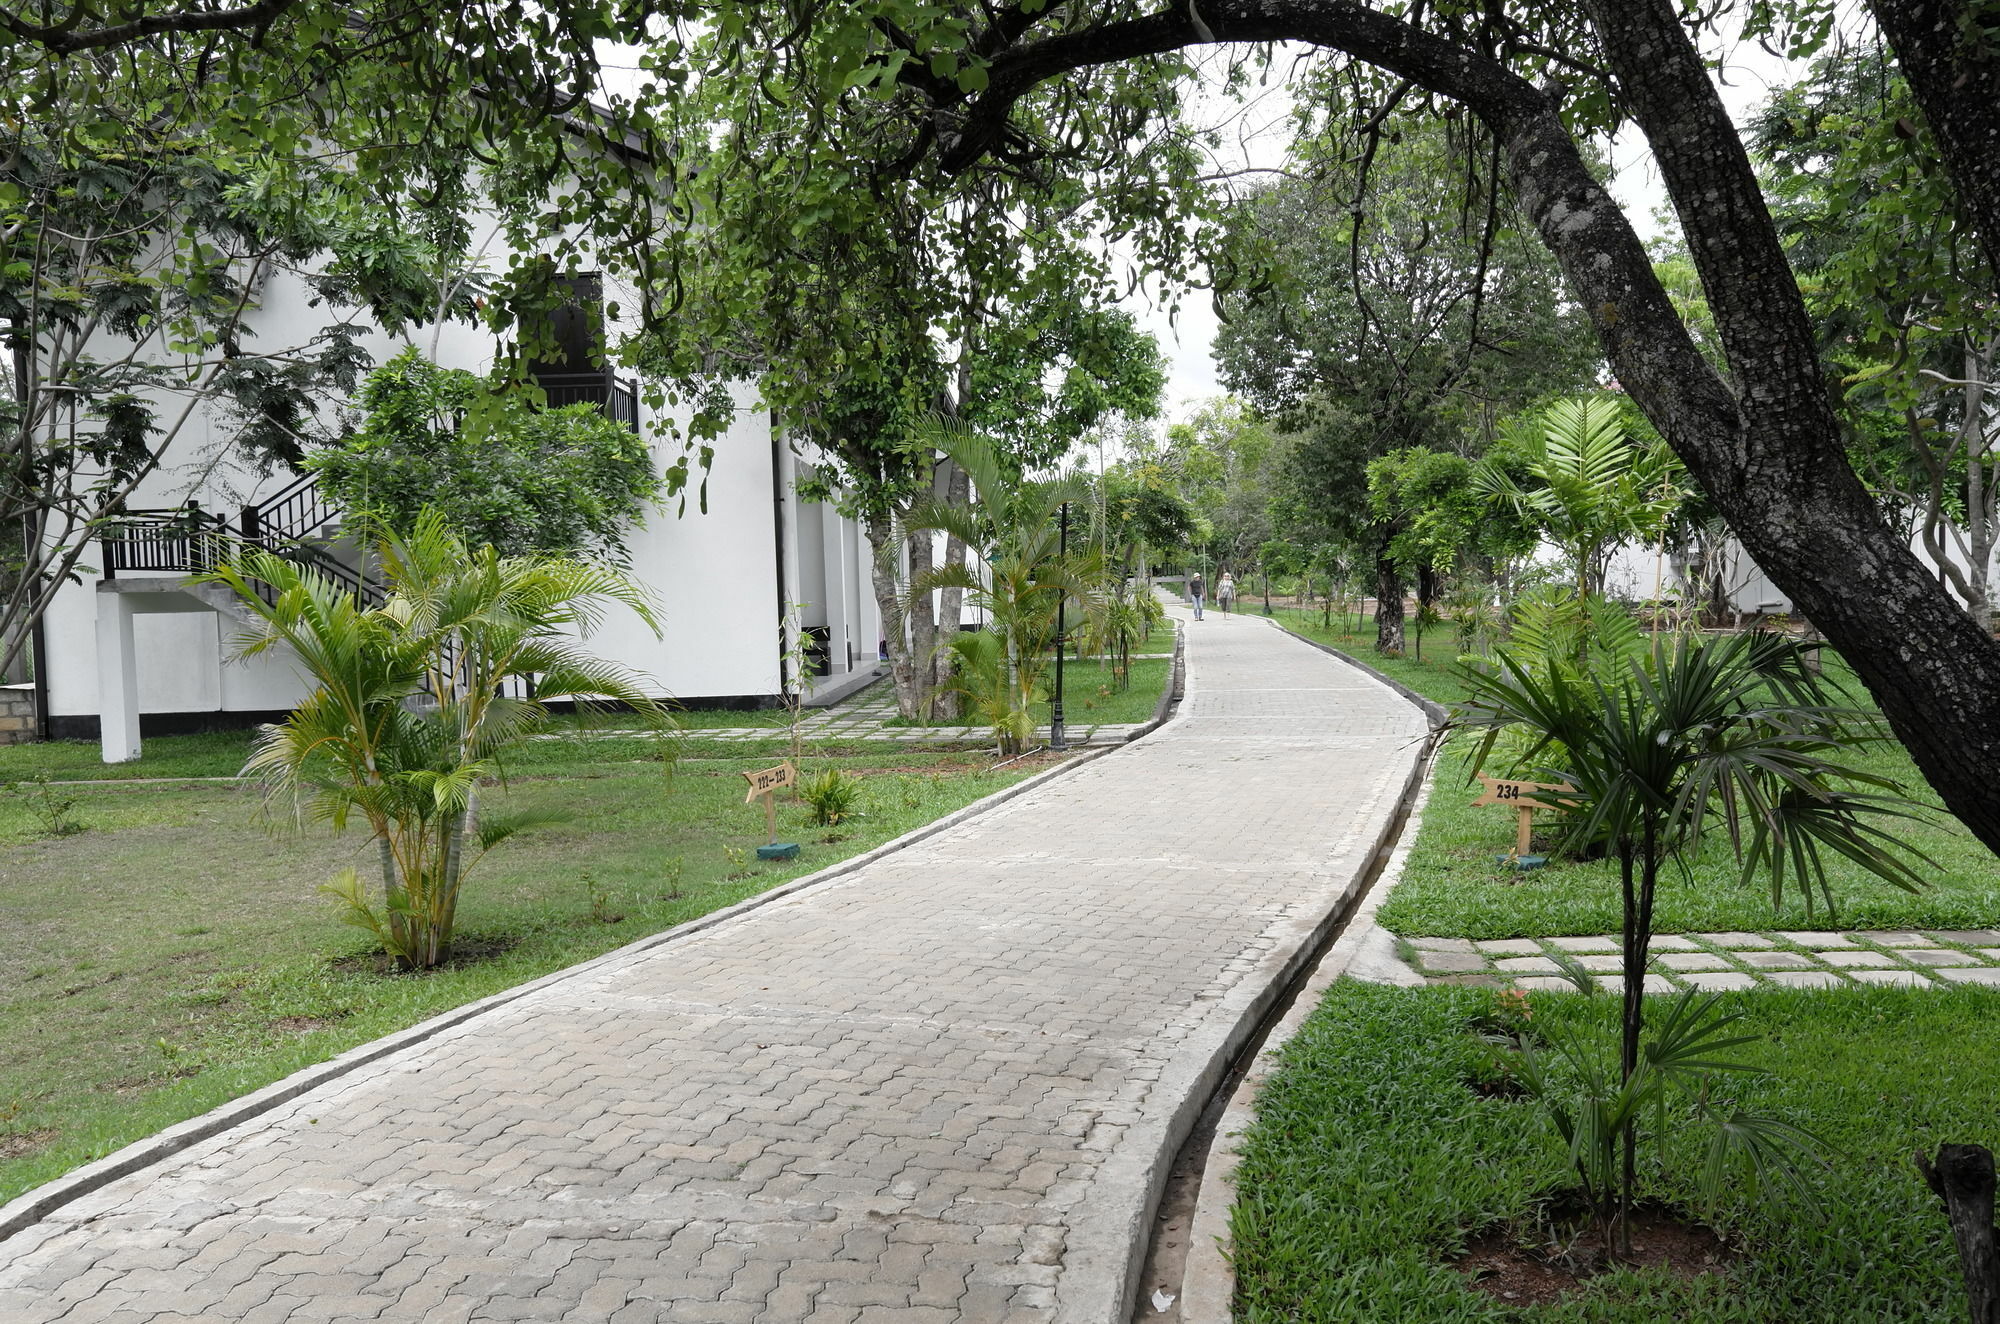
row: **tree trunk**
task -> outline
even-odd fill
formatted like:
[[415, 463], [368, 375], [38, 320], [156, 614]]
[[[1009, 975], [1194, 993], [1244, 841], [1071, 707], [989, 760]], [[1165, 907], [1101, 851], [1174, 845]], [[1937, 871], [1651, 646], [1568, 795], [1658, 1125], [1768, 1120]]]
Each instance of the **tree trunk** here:
[[1377, 560], [1376, 652], [1391, 656], [1401, 656], [1405, 647], [1403, 585], [1399, 569], [1392, 560], [1385, 556]]
[[[1590, 316], [1619, 380], [1703, 486], [1755, 560], [1844, 653], [1948, 808], [1986, 845], [2000, 851], [2000, 644], [1977, 627], [1890, 529], [1846, 461], [1805, 310], [1746, 154], [1671, 0], [1589, 0], [1595, 28], [1677, 206], [1742, 397], [1738, 399], [1696, 348], [1629, 222], [1592, 174], [1547, 95], [1476, 49], [1350, 0], [1204, 0], [1199, 13], [1180, 7], [1066, 33], [1041, 32], [995, 57], [987, 84], [939, 141], [945, 170], [963, 170], [1001, 139], [1012, 103], [1045, 79], [1073, 70], [1213, 42], [1302, 41], [1340, 49], [1468, 106], [1495, 134], [1513, 192], [1566, 273], [1572, 294]], [[2000, 120], [2000, 63], [1959, 58], [1957, 28], [1936, 28], [1935, 15], [1963, 13], [1964, 4], [1874, 0], [1894, 43], [1925, 43], [1949, 68], [1910, 65], [1918, 95], [1967, 105], [1962, 146], [1951, 158], [1999, 271], [2000, 173], [1986, 169], [1997, 147], [1984, 128]], [[1932, 30], [1899, 36], [1889, 12], [1931, 15]]]
[[2000, 62], [1994, 38], [1981, 32], [1982, 22], [1990, 33], [1992, 8], [1980, 0], [1870, 0], [1869, 7], [1896, 56], [1898, 65], [1937, 140], [1942, 160], [1968, 213], [1988, 263], [1989, 274], [2000, 293], [2000, 174], [1993, 165], [2000, 156]]
[[902, 582], [897, 561], [898, 549], [894, 540], [894, 522], [888, 515], [873, 515], [867, 519], [866, 531], [874, 552], [871, 582], [886, 641], [892, 681], [897, 697], [899, 713], [907, 719], [915, 719], [919, 710], [915, 697], [918, 682], [902, 602]]
[[1914, 1160], [1928, 1185], [1944, 1204], [1957, 1249], [1969, 1304], [1970, 1324], [2000, 1324], [2000, 1249], [1996, 1249], [1995, 1208], [1995, 1165], [1992, 1153], [1980, 1145], [1946, 1143], [1940, 1147], [1934, 1164], [1919, 1151]]
[[[935, 715], [942, 720], [954, 720], [961, 716], [960, 696], [956, 690], [947, 688], [951, 679], [953, 653], [949, 649], [950, 637], [961, 629], [964, 600], [964, 589], [949, 587], [940, 591], [939, 629], [945, 633], [944, 647], [938, 649], [934, 669], [933, 685], [935, 693], [933, 704]], [[946, 498], [953, 506], [967, 505], [970, 498], [970, 480], [966, 470], [952, 463]], [[967, 560], [967, 546], [955, 536], [947, 535], [945, 561], [946, 566], [963, 566]]]

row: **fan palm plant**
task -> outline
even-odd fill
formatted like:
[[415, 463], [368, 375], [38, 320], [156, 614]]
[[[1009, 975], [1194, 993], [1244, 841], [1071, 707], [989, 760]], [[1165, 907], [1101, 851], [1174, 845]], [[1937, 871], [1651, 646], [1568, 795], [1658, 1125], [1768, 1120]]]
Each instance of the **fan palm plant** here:
[[[499, 774], [505, 750], [551, 725], [553, 702], [619, 702], [657, 731], [670, 730], [671, 717], [634, 672], [591, 656], [580, 645], [611, 603], [624, 604], [658, 633], [657, 617], [646, 593], [618, 570], [596, 562], [543, 555], [501, 556], [490, 545], [473, 549], [434, 512], [426, 512], [406, 538], [384, 537], [377, 552], [388, 596], [375, 607], [316, 570], [254, 548], [219, 566], [210, 577], [231, 587], [259, 622], [240, 644], [245, 657], [289, 646], [316, 688], [282, 723], [264, 728], [244, 772], [264, 779], [268, 802], [289, 797], [310, 817], [343, 827], [356, 815], [368, 826], [377, 848], [381, 896], [371, 901], [357, 871], [349, 869], [324, 889], [347, 903], [346, 920], [368, 930], [407, 968], [426, 969], [448, 959], [461, 887], [482, 856], [532, 820], [479, 813], [479, 785]], [[506, 693], [513, 681], [532, 697]]]
[[[1641, 1064], [1644, 986], [1658, 883], [1664, 864], [1696, 851], [1711, 834], [1726, 835], [1746, 883], [1762, 879], [1776, 909], [1795, 890], [1811, 913], [1817, 900], [1833, 908], [1824, 855], [1842, 856], [1891, 884], [1913, 891], [1924, 882], [1913, 861], [1930, 862], [1902, 845], [1881, 822], [1914, 817], [1895, 783], [1856, 768], [1841, 757], [1867, 741], [1884, 738], [1872, 718], [1836, 704], [1830, 684], [1808, 668], [1801, 650], [1778, 636], [1755, 634], [1716, 639], [1655, 639], [1647, 657], [1631, 659], [1619, 674], [1579, 673], [1563, 666], [1537, 670], [1503, 654], [1494, 669], [1467, 668], [1468, 697], [1453, 724], [1485, 732], [1471, 762], [1475, 773], [1484, 766], [1502, 732], [1521, 732], [1528, 740], [1512, 771], [1574, 790], [1540, 794], [1538, 804], [1570, 810], [1578, 837], [1606, 842], [1618, 863], [1622, 897], [1621, 1081], [1631, 1082]], [[1623, 1172], [1612, 1199], [1622, 1218], [1632, 1200], [1634, 1133], [1629, 1114], [1622, 1123]]]
[[1006, 716], [993, 726], [1004, 753], [1024, 753], [1034, 728], [1031, 709], [1053, 656], [1059, 605], [1075, 604], [1080, 624], [1101, 582], [1101, 556], [1087, 545], [1062, 552], [1058, 514], [1063, 503], [1085, 501], [1089, 491], [1080, 479], [1036, 480], [1010, 475], [998, 447], [986, 437], [945, 419], [931, 421], [927, 442], [953, 459], [969, 477], [972, 501], [962, 506], [933, 499], [916, 503], [905, 518], [904, 527], [945, 533], [980, 551], [981, 563], [922, 568], [910, 578], [907, 602], [938, 589], [962, 589], [969, 603], [984, 610], [1001, 645], [1004, 704], [996, 705]]

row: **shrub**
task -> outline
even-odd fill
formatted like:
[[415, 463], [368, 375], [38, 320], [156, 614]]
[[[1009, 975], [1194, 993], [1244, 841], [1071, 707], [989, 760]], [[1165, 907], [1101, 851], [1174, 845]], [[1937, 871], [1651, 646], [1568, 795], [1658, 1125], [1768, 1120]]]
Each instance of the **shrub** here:
[[859, 780], [836, 769], [831, 769], [799, 783], [798, 796], [812, 809], [814, 825], [833, 827], [852, 815], [860, 790]]

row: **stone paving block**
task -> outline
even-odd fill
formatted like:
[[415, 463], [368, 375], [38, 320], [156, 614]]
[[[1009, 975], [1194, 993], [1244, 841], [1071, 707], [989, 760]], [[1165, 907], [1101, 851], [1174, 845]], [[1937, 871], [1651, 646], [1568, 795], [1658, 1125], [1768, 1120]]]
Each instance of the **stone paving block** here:
[[1799, 970], [1815, 968], [1814, 963], [1804, 956], [1796, 953], [1783, 951], [1740, 951], [1735, 954], [1736, 959], [1744, 965], [1759, 970]]
[[1933, 945], [1931, 939], [1922, 933], [1910, 931], [1851, 931], [1843, 936], [1880, 947], [1899, 948], [1929, 947]]
[[1964, 983], [2000, 987], [2000, 967], [1984, 966], [1982, 967], [1957, 967], [1937, 968], [1934, 973], [1938, 978], [1956, 983]]
[[1929, 986], [1932, 982], [1919, 972], [1907, 969], [1855, 969], [1847, 972], [1850, 979], [1857, 983], [1890, 986], [1910, 987]]
[[1576, 962], [1586, 970], [1595, 973], [1617, 973], [1623, 969], [1623, 956], [1618, 954], [1583, 954], [1575, 957]]
[[1524, 938], [1476, 941], [1474, 945], [1478, 950], [1492, 956], [1520, 957], [1537, 955], [1543, 950], [1538, 940]]
[[1772, 970], [1764, 976], [1767, 982], [1776, 985], [1806, 988], [1819, 988], [1839, 986], [1846, 982], [1843, 977], [1830, 971], [1816, 970], [1801, 971], [1795, 970]]
[[1824, 931], [1778, 931], [1775, 936], [1801, 947], [1820, 949], [1850, 948], [1855, 945], [1849, 936], [1841, 933]]
[[[1113, 1319], [1144, 1184], [1118, 1177], [1161, 1143], [1203, 1052], [1212, 1051], [1256, 980], [1269, 979], [1349, 887], [1413, 763], [1425, 722], [1407, 701], [1259, 621], [1209, 621], [1188, 646], [1195, 701], [1160, 732], [847, 876], [650, 949], [609, 956], [112, 1183], [50, 1218], [47, 1236], [0, 1257], [5, 1324], [105, 1316], [131, 1321], [377, 1319], [395, 1324], [464, 1324], [475, 1319], [811, 1324], [1051, 1324], [1058, 1298], [1075, 1320]], [[878, 738], [893, 695], [878, 684], [839, 719], [810, 718], [808, 738]], [[1431, 943], [1428, 960], [1452, 982], [1497, 983], [1469, 941]], [[32, 1286], [58, 1266], [57, 1283], [90, 1284], [87, 1300]]]
[[1868, 968], [1895, 968], [1899, 964], [1894, 956], [1885, 952], [1857, 949], [1849, 950], [1818, 951], [1812, 955], [1826, 964], [1848, 970]]
[[1620, 949], [1620, 943], [1617, 938], [1609, 936], [1564, 936], [1547, 939], [1549, 944], [1566, 951], [1574, 953], [1590, 953], [1615, 952]]
[[2000, 947], [1984, 947], [1977, 949], [1980, 955], [1990, 961], [2000, 962]]
[[1726, 949], [1761, 949], [1776, 946], [1772, 938], [1755, 933], [1736, 931], [1699, 933], [1693, 936], [1710, 945]]
[[1544, 956], [1518, 956], [1502, 958], [1494, 962], [1494, 970], [1505, 973], [1550, 973], [1559, 971], [1560, 967], [1554, 960]]
[[[1643, 980], [1643, 990], [1646, 995], [1657, 995], [1674, 993], [1679, 991], [1673, 982], [1660, 975], [1648, 973]], [[1619, 976], [1600, 976], [1596, 981], [1606, 993], [1616, 996], [1622, 996], [1625, 980]]]
[[1691, 952], [1699, 950], [1698, 944], [1684, 936], [1668, 934], [1653, 936], [1648, 945], [1651, 952], [1665, 953], [1670, 952]]
[[1684, 982], [1692, 987], [1705, 992], [1736, 991], [1753, 988], [1757, 982], [1755, 977], [1746, 973], [1733, 972], [1691, 972], [1681, 976]]
[[1972, 966], [1980, 964], [1979, 958], [1969, 953], [1945, 948], [1907, 948], [1898, 950], [1896, 954], [1905, 961], [1913, 964], [1932, 967], [1955, 966]]
[[1410, 946], [1421, 952], [1433, 952], [1466, 954], [1475, 952], [1477, 949], [1471, 940], [1459, 938], [1418, 936], [1407, 939]]
[[1678, 972], [1685, 971], [1727, 971], [1735, 968], [1728, 956], [1707, 952], [1669, 952], [1656, 958], [1656, 964], [1666, 969]]
[[1929, 931], [1928, 936], [1938, 942], [1971, 947], [2000, 946], [2000, 930], [1990, 929], [1977, 930]]
[[1524, 976], [1513, 980], [1514, 986], [1525, 991], [1543, 993], [1579, 993], [1580, 991], [1568, 980], [1558, 977]]
[[1416, 956], [1423, 969], [1430, 972], [1453, 973], [1468, 973], [1484, 971], [1487, 967], [1486, 958], [1474, 952], [1459, 952], [1419, 949]]

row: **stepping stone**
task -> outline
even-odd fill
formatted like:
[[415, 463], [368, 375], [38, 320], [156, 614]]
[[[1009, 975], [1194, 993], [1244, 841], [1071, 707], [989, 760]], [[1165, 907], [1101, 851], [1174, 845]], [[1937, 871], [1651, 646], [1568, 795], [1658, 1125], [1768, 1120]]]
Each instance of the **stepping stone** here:
[[1839, 933], [1819, 931], [1779, 931], [1776, 936], [1791, 942], [1800, 947], [1815, 948], [1851, 948], [1855, 945], [1847, 936]]
[[1775, 945], [1772, 939], [1755, 933], [1739, 932], [1718, 932], [1693, 935], [1704, 942], [1716, 947], [1734, 950], [1739, 949], [1770, 948]]
[[1517, 956], [1500, 959], [1494, 962], [1494, 967], [1497, 971], [1509, 973], [1533, 973], [1537, 974], [1558, 972], [1560, 968], [1555, 961], [1545, 956]]
[[1851, 971], [1849, 977], [1855, 982], [1875, 985], [1905, 987], [1929, 986], [1931, 981], [1917, 971], [1904, 969], [1864, 969]]
[[1596, 973], [1617, 973], [1623, 970], [1623, 956], [1618, 954], [1586, 954], [1575, 958], [1584, 969]]
[[1984, 947], [1978, 949], [1980, 955], [1991, 961], [2000, 962], [2000, 947]]
[[1774, 971], [1766, 976], [1768, 982], [1793, 987], [1816, 988], [1839, 986], [1845, 982], [1840, 976], [1828, 971]]
[[1814, 968], [1813, 963], [1802, 955], [1793, 952], [1775, 951], [1745, 951], [1736, 953], [1737, 959], [1745, 965], [1760, 970], [1810, 970]]
[[1944, 931], [1930, 931], [1929, 936], [1939, 942], [1975, 947], [1984, 947], [2000, 945], [2000, 930], [1983, 929], [1978, 930]]
[[1509, 939], [1476, 941], [1474, 945], [1477, 949], [1490, 955], [1515, 957], [1539, 955], [1542, 946], [1536, 940], [1524, 938]]
[[1415, 937], [1407, 940], [1411, 946], [1421, 951], [1430, 951], [1460, 953], [1471, 953], [1475, 951], [1474, 945], [1470, 940], [1459, 938], [1429, 937]]
[[1653, 952], [1691, 952], [1699, 950], [1698, 944], [1685, 937], [1676, 935], [1656, 935], [1650, 940], [1649, 950]]
[[1675, 971], [1726, 971], [1734, 968], [1728, 957], [1720, 954], [1703, 952], [1672, 952], [1658, 957], [1656, 963], [1664, 968]]
[[1897, 955], [1914, 964], [1933, 967], [1956, 966], [1973, 966], [1979, 964], [1978, 958], [1965, 952], [1936, 948], [1898, 950]]
[[1450, 973], [1484, 972], [1487, 967], [1485, 958], [1473, 952], [1457, 952], [1424, 950], [1420, 949], [1416, 954], [1421, 965], [1427, 972]]
[[1682, 976], [1686, 983], [1700, 991], [1734, 991], [1753, 988], [1757, 981], [1751, 974], [1733, 972], [1706, 972], [1690, 973]]
[[1974, 968], [1943, 968], [1936, 971], [1937, 977], [1957, 983], [1966, 983], [2000, 987], [2000, 967], [1978, 967]]
[[1881, 947], [1893, 948], [1926, 947], [1931, 945], [1932, 940], [1923, 934], [1909, 931], [1854, 931], [1844, 936]]
[[1502, 982], [1485, 973], [1457, 973], [1433, 977], [1426, 982], [1435, 985], [1448, 985], [1472, 987], [1502, 987]]
[[1514, 986], [1524, 991], [1542, 993], [1566, 993], [1575, 994], [1580, 991], [1566, 979], [1540, 976], [1526, 976], [1514, 980]]
[[[1658, 995], [1675, 993], [1679, 991], [1674, 984], [1663, 976], [1652, 974], [1644, 976], [1643, 990], [1646, 995]], [[1622, 996], [1625, 982], [1621, 976], [1603, 976], [1597, 981], [1605, 992], [1613, 996]]]
[[1844, 969], [1869, 968], [1894, 968], [1898, 965], [1893, 955], [1884, 952], [1856, 949], [1848, 951], [1839, 950], [1815, 952], [1815, 956], [1826, 964]]
[[1598, 936], [1594, 937], [1554, 937], [1546, 940], [1552, 945], [1572, 953], [1599, 952], [1618, 952], [1621, 945], [1619, 940], [1609, 936]]

